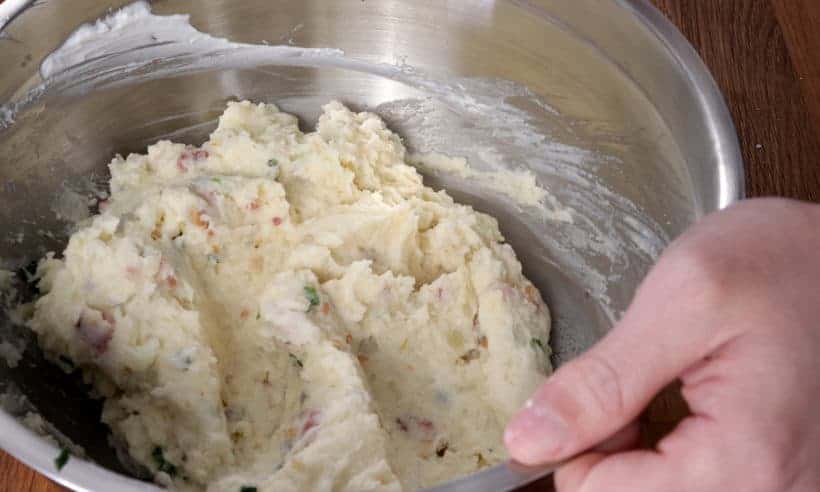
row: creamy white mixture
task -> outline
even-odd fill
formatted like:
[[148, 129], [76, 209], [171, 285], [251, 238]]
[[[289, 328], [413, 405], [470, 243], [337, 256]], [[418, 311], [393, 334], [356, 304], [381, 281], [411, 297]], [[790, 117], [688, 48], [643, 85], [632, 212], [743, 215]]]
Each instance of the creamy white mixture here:
[[230, 103], [209, 141], [199, 148], [163, 141], [148, 148], [148, 154], [114, 158], [111, 164], [111, 195], [95, 216], [72, 236], [61, 260], [50, 254], [39, 266], [41, 296], [29, 324], [49, 354], [82, 369], [97, 394], [105, 399], [103, 419], [136, 460], [151, 471], [158, 482], [179, 488], [237, 492], [244, 486], [265, 490], [414, 490], [478, 470], [506, 458], [501, 439], [504, 424], [549, 371], [549, 313], [538, 292], [525, 277], [511, 247], [503, 242], [496, 220], [425, 186], [417, 170], [406, 164], [403, 143], [374, 114], [354, 113], [335, 101], [326, 106], [315, 133], [302, 134], [295, 118], [268, 104]]

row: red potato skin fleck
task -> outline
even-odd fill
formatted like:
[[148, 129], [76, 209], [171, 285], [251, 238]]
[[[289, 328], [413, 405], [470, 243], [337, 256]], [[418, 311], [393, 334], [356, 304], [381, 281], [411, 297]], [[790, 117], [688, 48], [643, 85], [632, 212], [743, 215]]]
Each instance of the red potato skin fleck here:
[[200, 149], [196, 149], [194, 150], [186, 150], [181, 153], [177, 160], [176, 164], [177, 168], [180, 172], [185, 173], [188, 171], [188, 163], [195, 163], [207, 159], [209, 155], [208, 151]]
[[274, 217], [272, 220], [272, 222], [274, 226], [278, 226], [282, 224], [282, 219], [279, 217]]
[[260, 207], [259, 201], [257, 200], [253, 200], [247, 206], [249, 210], [254, 211], [259, 209]]
[[104, 354], [108, 349], [109, 343], [113, 336], [113, 330], [109, 330], [103, 338], [93, 345], [98, 355]]
[[113, 335], [115, 320], [109, 312], [102, 312], [103, 323], [93, 322], [86, 319], [81, 315], [75, 324], [75, 328], [80, 338], [93, 348], [97, 356], [101, 355], [106, 352]]
[[396, 422], [401, 431], [409, 433], [413, 437], [424, 442], [434, 440], [436, 433], [436, 429], [435, 425], [431, 420], [410, 415], [412, 416], [400, 417], [396, 418]]
[[159, 266], [158, 271], [156, 275], [157, 282], [166, 282], [170, 288], [174, 289], [177, 285], [177, 280], [173, 273], [173, 271], [165, 257], [161, 257]]
[[301, 430], [300, 435], [304, 435], [311, 429], [318, 426], [320, 422], [320, 416], [321, 412], [316, 409], [311, 409], [306, 411], [306, 416], [303, 424]]
[[423, 430], [432, 432], [434, 429], [434, 425], [430, 420], [426, 419], [419, 419], [417, 422], [420, 428], [424, 429]]
[[328, 303], [324, 303], [322, 306], [322, 314], [324, 315], [328, 315], [330, 311], [330, 306]]

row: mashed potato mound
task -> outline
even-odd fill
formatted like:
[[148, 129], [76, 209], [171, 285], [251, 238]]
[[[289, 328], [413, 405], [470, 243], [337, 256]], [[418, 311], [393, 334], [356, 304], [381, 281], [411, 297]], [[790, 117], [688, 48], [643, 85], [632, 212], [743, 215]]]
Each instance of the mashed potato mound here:
[[549, 372], [549, 314], [536, 288], [526, 279], [511, 247], [503, 242], [496, 220], [423, 185], [420, 173], [406, 163], [403, 142], [374, 114], [352, 112], [336, 101], [325, 106], [315, 133], [301, 133], [297, 119], [269, 104], [230, 103], [209, 141], [199, 148], [161, 140], [146, 152], [111, 161], [111, 198], [71, 238], [60, 260], [51, 253], [38, 267], [40, 297], [29, 324], [48, 353], [68, 369], [78, 367], [104, 402], [103, 420], [136, 461], [151, 471], [157, 482], [180, 489], [238, 492], [243, 486], [272, 491], [323, 491], [414, 490], [470, 473], [506, 459], [501, 440], [505, 422]]

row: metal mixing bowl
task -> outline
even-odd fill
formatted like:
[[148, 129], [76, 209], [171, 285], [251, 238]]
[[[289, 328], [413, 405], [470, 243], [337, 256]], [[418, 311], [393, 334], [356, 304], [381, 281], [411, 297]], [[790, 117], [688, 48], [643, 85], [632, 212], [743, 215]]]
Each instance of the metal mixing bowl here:
[[[15, 0], [3, 5], [8, 22], [0, 37], [0, 266], [13, 270], [63, 246], [73, 224], [90, 213], [86, 198], [104, 188], [107, 161], [116, 153], [140, 151], [161, 137], [197, 144], [206, 138], [227, 99], [241, 98], [275, 103], [299, 115], [307, 128], [315, 121], [320, 105], [332, 98], [381, 114], [413, 150], [464, 156], [478, 169], [527, 168], [550, 193], [544, 207], [529, 209], [472, 181], [446, 175], [430, 174], [428, 182], [499, 218], [502, 229], [554, 313], [554, 364], [571, 358], [599, 338], [626, 307], [636, 287], [665, 245], [702, 214], [724, 207], [742, 196], [742, 164], [730, 116], [708, 72], [682, 36], [646, 0], [279, 0], [155, 0], [151, 7], [156, 14], [189, 13], [191, 24], [203, 32], [237, 42], [262, 45], [208, 48], [202, 44], [152, 38], [144, 45], [90, 59], [60, 74], [39, 64], [79, 26], [127, 3], [119, 0], [82, 0], [37, 2], [14, 17], [8, 15]], [[57, 447], [23, 427], [9, 412], [0, 412], [0, 447], [64, 485], [79, 490], [143, 490], [149, 485], [125, 476], [99, 422], [100, 403], [87, 398], [78, 382], [45, 362], [28, 334], [1, 312], [0, 339], [26, 346], [22, 361], [11, 369], [0, 358], [0, 392], [15, 388], [55, 428], [86, 449], [88, 460], [75, 458], [58, 474], [53, 466]], [[501, 490], [527, 482], [536, 474], [501, 465], [451, 484], [449, 490]], [[270, 50], [269, 44], [342, 49], [322, 55]], [[21, 297], [32, 296], [31, 287], [20, 281]]]

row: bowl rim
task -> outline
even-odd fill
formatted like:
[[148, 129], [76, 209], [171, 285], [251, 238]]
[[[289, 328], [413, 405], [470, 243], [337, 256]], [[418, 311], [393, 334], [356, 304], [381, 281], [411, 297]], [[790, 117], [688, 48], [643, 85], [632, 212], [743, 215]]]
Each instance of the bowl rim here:
[[736, 127], [724, 95], [720, 89], [711, 71], [690, 42], [660, 10], [648, 0], [613, 0], [618, 4], [630, 11], [651, 31], [681, 68], [695, 90], [717, 148], [719, 180], [719, 194], [716, 210], [721, 210], [746, 197], [745, 174], [745, 167]]
[[[692, 44], [668, 18], [649, 0], [612, 0], [618, 5], [631, 12], [654, 36], [663, 45], [670, 56], [676, 61], [691, 84], [696, 89], [697, 97], [716, 142], [719, 165], [719, 193], [717, 210], [721, 210], [746, 198], [745, 167], [735, 124], [725, 98], [711, 72]], [[561, 464], [548, 464], [540, 467], [530, 468], [509, 463], [497, 465], [487, 470], [452, 481], [433, 488], [427, 492], [463, 492], [511, 490], [528, 484], [552, 473]], [[489, 485], [478, 488], [473, 479], [479, 475]]]
[[[709, 69], [691, 44], [675, 26], [648, 0], [611, 0], [616, 4], [630, 12], [645, 26], [664, 47], [673, 60], [678, 64], [696, 92], [700, 107], [715, 139], [718, 160], [719, 190], [718, 209], [723, 209], [745, 198], [745, 170], [735, 125], [725, 99]], [[63, 486], [76, 491], [111, 490], [130, 492], [153, 490], [164, 490], [149, 482], [142, 481], [116, 473], [85, 459], [73, 456], [61, 470], [57, 470], [54, 461], [61, 450], [52, 440], [38, 435], [0, 408], [0, 448], [36, 471]], [[434, 487], [430, 492], [502, 491], [520, 487], [547, 475], [555, 469], [553, 465], [531, 468], [509, 463], [498, 465], [474, 474]], [[33, 4], [33, 0], [7, 0], [0, 4], [0, 31]]]

